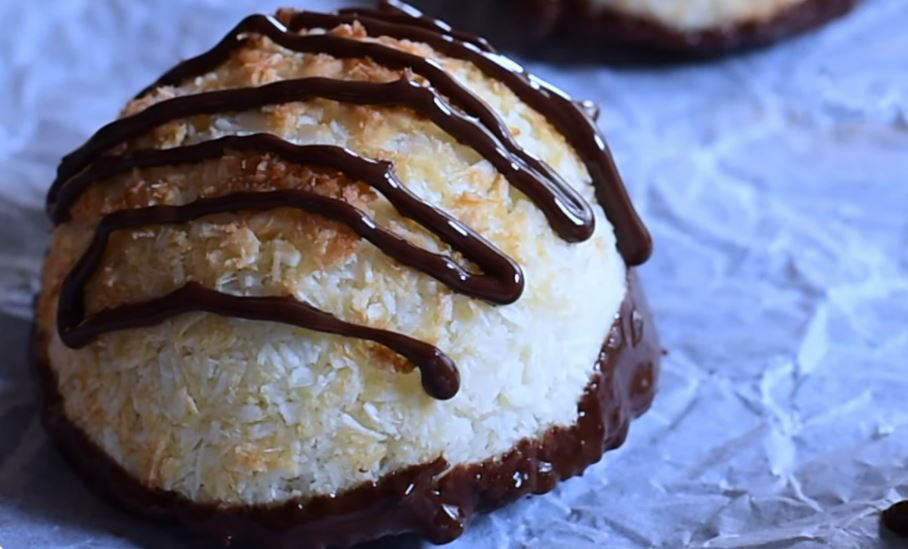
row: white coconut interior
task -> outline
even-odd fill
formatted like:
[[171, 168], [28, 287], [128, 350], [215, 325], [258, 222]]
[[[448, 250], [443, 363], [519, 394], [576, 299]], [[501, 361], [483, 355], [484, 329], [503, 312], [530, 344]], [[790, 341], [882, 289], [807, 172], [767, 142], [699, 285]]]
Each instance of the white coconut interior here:
[[651, 20], [671, 28], [686, 31], [700, 31], [708, 29], [720, 28], [745, 22], [767, 20], [786, 9], [801, 3], [806, 0], [588, 0], [596, 7]]
[[[155, 203], [183, 204], [211, 192], [220, 165], [137, 171], [93, 188], [76, 208], [73, 221], [57, 227], [46, 269], [38, 322], [50, 338], [49, 358], [59, 378], [67, 415], [120, 464], [149, 486], [174, 490], [198, 502], [261, 503], [336, 492], [442, 455], [452, 464], [479, 462], [507, 451], [521, 439], [538, 436], [551, 427], [575, 423], [578, 399], [590, 378], [601, 345], [625, 295], [626, 273], [611, 226], [595, 201], [587, 171], [559, 134], [500, 84], [488, 80], [471, 65], [439, 56], [423, 45], [384, 40], [387, 44], [435, 58], [498, 111], [523, 147], [549, 162], [594, 205], [597, 229], [591, 240], [574, 245], [559, 239], [537, 207], [504, 180], [488, 162], [409, 109], [358, 107], [322, 100], [169, 124], [131, 146], [173, 147], [231, 134], [270, 131], [292, 142], [342, 145], [368, 157], [391, 160], [400, 179], [420, 196], [462, 220], [518, 261], [526, 276], [526, 291], [517, 303], [501, 307], [455, 293], [428, 276], [398, 264], [365, 240], [344, 241], [335, 227], [319, 218], [285, 211], [215, 216], [179, 226], [151, 227], [112, 239], [104, 266], [86, 290], [86, 299], [99, 307], [153, 297], [193, 279], [224, 292], [245, 295], [293, 295], [347, 320], [403, 333], [437, 345], [457, 363], [461, 376], [461, 391], [450, 401], [437, 401], [424, 394], [417, 372], [393, 372], [395, 360], [372, 344], [283, 325], [190, 313], [153, 327], [110, 333], [79, 351], [63, 346], [53, 327], [60, 280], [84, 248], [99, 216], [106, 211]], [[178, 88], [165, 88], [128, 106], [127, 114], [166, 98], [214, 88], [259, 85], [289, 77], [317, 75], [381, 81], [397, 77], [367, 61], [341, 62], [328, 57], [291, 53], [259, 39], [217, 71]], [[398, 215], [383, 198], [371, 196], [361, 205], [382, 225], [426, 248], [447, 251], [448, 247]], [[361, 29], [344, 27], [334, 33], [367, 40]], [[166, 190], [146, 199], [132, 188]], [[294, 232], [303, 217], [310, 228]]]

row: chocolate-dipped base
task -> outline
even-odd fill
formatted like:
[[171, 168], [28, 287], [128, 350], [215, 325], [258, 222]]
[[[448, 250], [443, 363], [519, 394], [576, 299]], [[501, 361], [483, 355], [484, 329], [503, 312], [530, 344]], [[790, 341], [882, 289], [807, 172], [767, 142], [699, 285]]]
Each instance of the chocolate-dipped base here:
[[904, 537], [908, 537], [908, 499], [894, 504], [885, 510], [881, 516], [883, 525], [890, 531], [899, 536]]
[[528, 494], [548, 493], [558, 481], [580, 474], [590, 465], [598, 461], [604, 452], [622, 445], [631, 420], [646, 411], [653, 398], [661, 350], [650, 312], [634, 271], [628, 274], [628, 292], [603, 345], [595, 371], [578, 405], [578, 420], [572, 427], [554, 427], [537, 440], [523, 440], [503, 456], [477, 464], [455, 465], [452, 470], [442, 455], [430, 463], [414, 466], [331, 497], [324, 496], [263, 506], [224, 506], [196, 503], [177, 493], [148, 488], [121, 467], [67, 418], [54, 371], [48, 366], [46, 354], [47, 333], [36, 332], [35, 363], [42, 387], [42, 421], [60, 451], [93, 488], [119, 507], [146, 517], [179, 523], [192, 530], [212, 537], [225, 546], [242, 541], [270, 547], [319, 547], [356, 544], [389, 535], [414, 532], [440, 544], [459, 537], [475, 513], [491, 511]]
[[[617, 62], [672, 60], [709, 57], [764, 46], [811, 29], [849, 12], [861, 0], [808, 0], [782, 10], [768, 19], [744, 21], [729, 25], [701, 30], [687, 31], [664, 25], [649, 19], [605, 9], [595, 9], [585, 0], [502, 0], [491, 2], [480, 0], [454, 3], [443, 0], [411, 0], [428, 14], [443, 18], [455, 26], [489, 37], [496, 46], [548, 58], [561, 58], [567, 52], [583, 60], [598, 59]], [[502, 20], [512, 24], [501, 24]]]

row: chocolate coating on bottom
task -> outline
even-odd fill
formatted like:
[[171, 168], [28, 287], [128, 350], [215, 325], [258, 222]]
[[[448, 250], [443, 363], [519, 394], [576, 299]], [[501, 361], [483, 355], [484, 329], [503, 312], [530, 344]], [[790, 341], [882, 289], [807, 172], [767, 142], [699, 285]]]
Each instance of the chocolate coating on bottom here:
[[908, 499], [894, 504], [887, 509], [882, 514], [882, 520], [883, 524], [888, 530], [901, 537], [908, 537]]
[[[551, 48], [567, 48], [585, 60], [598, 58], [610, 61], [653, 61], [653, 55], [670, 58], [708, 57], [768, 45], [782, 39], [808, 30], [849, 12], [860, 0], [808, 0], [782, 10], [768, 19], [744, 21], [731, 25], [695, 31], [686, 31], [661, 24], [652, 20], [611, 10], [595, 10], [584, 0], [500, 0], [493, 2], [482, 0], [455, 3], [444, 0], [410, 0], [429, 14], [446, 19], [455, 26], [489, 37], [497, 47], [520, 50], [531, 54], [552, 57]], [[513, 25], [501, 25], [500, 21], [514, 21]]]
[[387, 475], [378, 482], [365, 484], [332, 497], [323, 496], [271, 505], [221, 505], [196, 503], [178, 493], [148, 488], [122, 468], [66, 416], [54, 371], [49, 367], [46, 356], [46, 334], [36, 332], [34, 363], [42, 383], [42, 422], [62, 454], [95, 491], [119, 507], [146, 517], [178, 523], [227, 545], [242, 541], [270, 547], [319, 547], [352, 545], [389, 535], [414, 532], [440, 544], [459, 537], [475, 513], [491, 511], [529, 494], [548, 493], [558, 481], [580, 474], [590, 465], [599, 461], [603, 453], [624, 443], [630, 421], [647, 410], [653, 399], [661, 351], [652, 318], [635, 273], [629, 269], [627, 295], [603, 345], [595, 370], [578, 404], [578, 421], [571, 427], [552, 427], [540, 439], [525, 439], [502, 456], [476, 464], [456, 465], [452, 470], [443, 457]]

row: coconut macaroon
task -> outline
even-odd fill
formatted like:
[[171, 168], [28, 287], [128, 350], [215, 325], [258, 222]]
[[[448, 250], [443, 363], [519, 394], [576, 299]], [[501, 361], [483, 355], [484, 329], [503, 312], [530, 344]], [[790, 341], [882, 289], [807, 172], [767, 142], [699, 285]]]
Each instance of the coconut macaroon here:
[[224, 540], [266, 540], [315, 545], [357, 542], [396, 532], [417, 531], [438, 542], [455, 538], [475, 511], [487, 510], [576, 474], [623, 441], [630, 419], [644, 411], [651, 400], [660, 349], [630, 265], [645, 261], [650, 246], [591, 121], [567, 99], [492, 53], [442, 35], [424, 20], [379, 13], [324, 15], [285, 11], [275, 19], [257, 15], [244, 21], [214, 49], [177, 67], [127, 105], [121, 117], [63, 160], [48, 201], [56, 223], [37, 310], [37, 358], [45, 383], [45, 423], [75, 467], [116, 501], [138, 512], [180, 520]]
[[[614, 56], [614, 46], [636, 46], [668, 53], [710, 55], [763, 45], [808, 29], [845, 13], [857, 4], [858, 0], [584, 0], [577, 2], [542, 0], [506, 0], [499, 2], [470, 2], [468, 6], [437, 0], [414, 0], [414, 4], [472, 31], [488, 34], [509, 46], [523, 49], [569, 43], [587, 55], [596, 51]], [[501, 20], [518, 21], [513, 25], [500, 25]]]

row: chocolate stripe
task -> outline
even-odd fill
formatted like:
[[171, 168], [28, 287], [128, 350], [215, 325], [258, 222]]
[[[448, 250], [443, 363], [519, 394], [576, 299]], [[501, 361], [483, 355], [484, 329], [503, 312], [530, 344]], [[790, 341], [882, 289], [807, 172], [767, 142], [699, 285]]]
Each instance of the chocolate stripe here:
[[384, 83], [339, 80], [324, 78], [306, 78], [282, 81], [255, 88], [229, 89], [178, 97], [158, 103], [130, 117], [118, 120], [103, 127], [84, 145], [66, 157], [58, 169], [58, 177], [49, 194], [49, 204], [53, 204], [63, 182], [99, 158], [103, 152], [130, 139], [137, 137], [168, 121], [196, 115], [248, 110], [268, 105], [321, 98], [360, 105], [408, 107], [425, 116], [460, 142], [471, 147], [490, 162], [509, 182], [522, 191], [543, 211], [553, 229], [567, 241], [580, 241], [589, 237], [592, 231], [592, 217], [586, 217], [587, 209], [576, 210], [570, 203], [570, 196], [562, 193], [559, 188], [506, 150], [505, 146], [477, 121], [454, 110], [434, 91], [407, 80]]
[[[426, 43], [448, 56], [471, 62], [486, 75], [503, 83], [532, 108], [544, 116], [567, 140], [577, 151], [591, 175], [598, 199], [615, 229], [619, 249], [629, 265], [641, 265], [651, 254], [653, 241], [632, 205], [609, 152], [594, 123], [564, 92], [526, 72], [522, 67], [509, 59], [425, 25], [417, 24], [421, 19], [410, 16], [408, 23], [395, 23], [361, 13], [357, 14], [350, 13], [334, 15], [305, 12], [297, 12], [290, 17], [289, 26], [294, 31], [304, 28], [330, 28], [359, 21], [371, 35], [380, 35]], [[190, 77], [204, 73], [226, 60], [233, 49], [242, 45], [243, 26], [250, 24], [246, 18], [210, 51], [180, 64], [143, 91], [141, 95], [160, 85], [175, 85]], [[395, 10], [392, 19], [402, 20], [407, 11]], [[405, 5], [399, 2], [385, 4]]]
[[425, 43], [447, 56], [468, 61], [489, 77], [501, 82], [515, 93], [522, 101], [545, 117], [578, 153], [591, 175], [598, 200], [615, 229], [619, 249], [628, 265], [640, 265], [648, 259], [652, 251], [652, 240], [632, 204], [615, 166], [608, 148], [595, 125], [566, 93], [527, 72], [524, 68], [505, 56], [484, 51], [470, 44], [419, 26], [390, 23], [364, 16], [322, 14], [309, 12], [297, 12], [288, 23], [290, 30], [319, 27], [328, 28], [357, 21], [373, 36], [385, 36]]
[[[240, 205], [262, 209], [264, 205], [297, 207], [345, 223], [388, 255], [439, 280], [460, 293], [502, 304], [512, 303], [518, 299], [524, 287], [523, 273], [517, 264], [477, 233], [443, 211], [420, 199], [405, 187], [394, 174], [390, 163], [366, 159], [346, 149], [325, 145], [295, 145], [270, 134], [256, 134], [247, 136], [230, 136], [194, 145], [158, 150], [142, 150], [129, 155], [104, 157], [69, 182], [61, 196], [62, 205], [94, 182], [134, 169], [196, 163], [221, 157], [229, 151], [267, 153], [296, 164], [321, 166], [336, 169], [353, 180], [362, 182], [379, 191], [401, 215], [414, 220], [480, 267], [487, 274], [477, 275], [464, 270], [451, 258], [422, 250], [379, 227], [361, 211], [341, 201], [302, 191], [285, 191], [292, 194], [263, 193], [260, 201], [252, 200], [256, 195], [239, 193], [218, 198], [217, 204], [225, 211], [240, 209]], [[115, 213], [106, 217], [101, 226], [115, 224], [111, 230], [136, 226], [131, 222], [124, 223]], [[315, 208], [319, 203], [327, 204], [324, 211]], [[279, 202], [282, 196], [287, 196], [288, 203]]]
[[397, 333], [345, 322], [308, 304], [289, 297], [242, 297], [221, 293], [191, 282], [163, 297], [135, 304], [125, 305], [86, 316], [84, 301], [84, 285], [100, 264], [110, 234], [115, 231], [155, 225], [183, 223], [216, 213], [272, 209], [284, 207], [300, 209], [342, 221], [362, 236], [402, 262], [410, 259], [414, 265], [436, 272], [451, 268], [452, 260], [418, 249], [378, 227], [361, 212], [343, 201], [304, 191], [288, 190], [260, 193], [238, 193], [217, 198], [199, 200], [184, 206], [156, 206], [115, 212], [104, 217], [98, 226], [91, 244], [63, 282], [58, 303], [58, 329], [62, 342], [73, 349], [90, 344], [99, 335], [113, 331], [155, 325], [171, 317], [194, 311], [202, 311], [224, 316], [284, 323], [321, 332], [374, 341], [404, 356], [421, 371], [423, 389], [436, 399], [451, 399], [459, 390], [459, 375], [453, 361], [434, 346]]
[[[259, 15], [253, 15], [246, 18], [236, 27], [216, 46], [204, 54], [186, 61], [165, 74], [155, 85], [177, 84], [192, 75], [201, 74], [214, 70], [228, 57], [230, 52], [239, 42], [237, 37], [252, 32], [263, 35], [285, 48], [298, 52], [313, 53], [327, 53], [337, 58], [361, 58], [368, 57], [390, 68], [399, 69], [409, 69], [427, 79], [431, 85], [468, 114], [477, 118], [495, 137], [499, 139], [508, 151], [536, 173], [540, 184], [547, 187], [551, 195], [545, 201], [565, 203], [573, 216], [582, 221], [590, 235], [594, 229], [594, 217], [585, 200], [553, 170], [545, 163], [526, 153], [516, 142], [502, 119], [482, 100], [460, 84], [435, 62], [412, 54], [376, 43], [365, 42], [329, 35], [317, 35], [303, 36], [287, 33], [282, 25], [270, 17]], [[51, 201], [54, 197], [55, 189], [51, 194]]]

